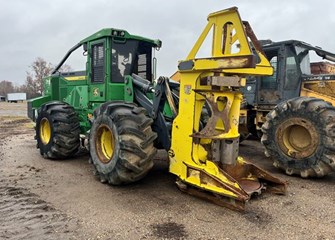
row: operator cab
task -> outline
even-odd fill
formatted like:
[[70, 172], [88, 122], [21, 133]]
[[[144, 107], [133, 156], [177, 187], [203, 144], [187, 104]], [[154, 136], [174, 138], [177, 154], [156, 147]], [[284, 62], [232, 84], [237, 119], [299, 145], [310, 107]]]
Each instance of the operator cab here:
[[[130, 34], [124, 30], [109, 28], [103, 29], [84, 39], [68, 51], [68, 52], [53, 72], [54, 80], [65, 86], [74, 86], [75, 90], [68, 88], [67, 92], [64, 91], [59, 93], [60, 97], [65, 101], [70, 101], [69, 96], [75, 94], [80, 100], [72, 104], [76, 107], [95, 108], [101, 102], [124, 99], [125, 97], [125, 76], [135, 74], [149, 81], [153, 81], [155, 77], [156, 67], [156, 60], [153, 52], [161, 47], [161, 40], [154, 40]], [[72, 64], [68, 64], [68, 60], [75, 55], [76, 62], [80, 57], [85, 61], [80, 66], [86, 66], [85, 70], [80, 69], [72, 72]], [[64, 71], [64, 66], [71, 66], [65, 68], [69, 71]], [[88, 96], [84, 98], [80, 98], [81, 95]], [[76, 91], [72, 94], [70, 91]]]
[[319, 56], [330, 61], [334, 61], [335, 57], [334, 54], [300, 41], [293, 40], [278, 42], [273, 42], [270, 40], [260, 41], [260, 42], [264, 51], [274, 70], [273, 76], [252, 77], [248, 78], [247, 81], [246, 87], [242, 90], [248, 105], [256, 106], [260, 109], [271, 109], [276, 105], [284, 100], [298, 97], [301, 89], [301, 83], [307, 76], [311, 76], [310, 57], [310, 52], [313, 51]]

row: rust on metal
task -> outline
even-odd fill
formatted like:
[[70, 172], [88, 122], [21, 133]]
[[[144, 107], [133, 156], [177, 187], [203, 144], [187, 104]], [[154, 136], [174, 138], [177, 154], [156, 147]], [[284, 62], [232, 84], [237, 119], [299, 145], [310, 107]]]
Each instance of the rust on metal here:
[[[210, 69], [212, 70], [221, 69], [226, 69], [247, 68], [254, 68], [256, 65], [256, 60], [255, 56], [251, 55], [242, 55], [238, 56], [218, 57], [206, 59], [208, 63], [208, 65], [211, 65]], [[196, 63], [199, 61], [204, 61], [204, 59], [200, 58], [198, 59], [193, 59], [193, 70], [205, 70], [208, 68], [204, 68], [198, 64]]]
[[172, 112], [173, 112], [174, 116], [177, 116], [177, 108], [173, 98], [171, 90], [169, 84], [169, 79], [167, 78], [163, 81], [165, 81], [166, 90], [165, 88], [166, 93], [166, 97]]
[[316, 128], [312, 123], [307, 120], [300, 118], [290, 118], [278, 126], [276, 133], [276, 140], [279, 146], [282, 150], [285, 153], [289, 156], [295, 159], [303, 159], [310, 156], [315, 153], [319, 144], [319, 136], [318, 132]]
[[185, 184], [179, 180], [176, 181], [178, 187], [181, 191], [200, 198], [211, 202], [220, 206], [222, 206], [235, 211], [239, 211], [241, 212], [245, 211], [245, 205], [246, 201], [241, 201], [231, 198], [216, 194], [193, 187]]
[[[214, 92], [212, 91], [207, 92], [203, 91], [194, 91], [197, 93], [205, 97], [206, 101], [207, 102], [210, 109], [211, 115], [205, 127], [199, 132], [193, 134], [190, 136], [197, 138], [205, 138], [212, 139], [221, 134], [226, 133], [230, 130], [229, 112], [231, 108], [232, 102], [227, 98], [215, 98], [215, 94], [211, 94]], [[218, 130], [216, 126], [219, 120], [222, 120], [224, 126], [224, 130]], [[219, 108], [219, 103], [224, 105], [222, 112]]]
[[[200, 184], [203, 185], [210, 185], [215, 186], [219, 188], [224, 189], [236, 195], [235, 199], [239, 201], [246, 201], [250, 198], [248, 194], [246, 192], [239, 188], [233, 184], [237, 183], [235, 179], [225, 172], [220, 170], [220, 173], [224, 175], [229, 181], [229, 183], [227, 182], [223, 182], [218, 179], [217, 178], [212, 176], [206, 172], [202, 169], [195, 168], [191, 166], [186, 164], [187, 168], [187, 177], [198, 175], [200, 180]], [[232, 196], [228, 196], [226, 197], [230, 197]]]
[[207, 185], [215, 186], [228, 191], [236, 195], [235, 197], [206, 191], [198, 188], [193, 187], [185, 183], [181, 180], [177, 179], [176, 184], [180, 190], [187, 193], [212, 202], [218, 205], [223, 206], [236, 211], [245, 211], [245, 205], [253, 195], [260, 195], [263, 191], [267, 191], [278, 194], [286, 194], [287, 188], [287, 183], [275, 177], [266, 171], [259, 168], [255, 165], [243, 160], [243, 162], [238, 162], [234, 165], [229, 164], [221, 164], [219, 169], [220, 173], [226, 177], [228, 181], [224, 182], [212, 176], [201, 169], [190, 166], [186, 164], [187, 170], [187, 177], [199, 177], [200, 181], [200, 186]]
[[312, 62], [314, 63], [310, 63], [311, 68], [311, 72], [313, 75], [328, 74], [335, 74], [335, 65], [334, 63], [326, 62]]
[[266, 56], [259, 42], [250, 25], [248, 21], [243, 21], [243, 24], [245, 28], [246, 34], [250, 39], [254, 46], [257, 51], [261, 53], [265, 56]]
[[241, 163], [234, 165], [222, 165], [223, 170], [228, 174], [233, 177], [250, 196], [253, 194], [260, 194], [263, 189], [273, 193], [280, 194], [286, 194], [287, 188], [287, 182], [283, 181], [267, 172], [267, 171], [263, 170], [255, 165], [244, 160], [242, 164]]
[[202, 85], [206, 85], [213, 86], [234, 87], [239, 87], [244, 86], [243, 83], [244, 83], [240, 77], [238, 76], [209, 76], [202, 79], [201, 78], [200, 83], [206, 83]]
[[261, 90], [260, 89], [259, 94], [260, 99], [262, 99], [266, 101], [266, 102], [270, 104], [274, 104], [276, 105], [280, 99], [280, 92], [276, 90], [275, 91], [273, 90]]

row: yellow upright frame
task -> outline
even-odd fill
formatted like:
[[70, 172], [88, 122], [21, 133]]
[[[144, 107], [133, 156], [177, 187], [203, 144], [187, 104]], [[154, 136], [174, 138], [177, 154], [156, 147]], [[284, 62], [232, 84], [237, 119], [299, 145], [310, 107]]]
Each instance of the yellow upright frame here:
[[[238, 87], [245, 85], [245, 75], [273, 75], [273, 69], [261, 50], [255, 37], [248, 23], [242, 22], [236, 7], [225, 10], [212, 13], [208, 16], [208, 23], [186, 59], [179, 62], [180, 82], [180, 98], [178, 115], [173, 122], [172, 137], [172, 145], [169, 152], [170, 164], [170, 172], [177, 175], [180, 183], [193, 186], [225, 197], [234, 199], [244, 203], [250, 198], [250, 193], [244, 190], [239, 182], [237, 175], [224, 169], [212, 159], [210, 150], [205, 146], [210, 146], [215, 140], [231, 139], [235, 141], [239, 136], [238, 127], [242, 95]], [[219, 113], [215, 124], [204, 133], [200, 121], [205, 102], [210, 100]], [[198, 52], [212, 29], [212, 52], [210, 57], [204, 58], [195, 58]], [[236, 157], [234, 165], [238, 165], [239, 172], [244, 172], [244, 178], [258, 180], [256, 175], [242, 168], [248, 164], [240, 157]], [[206, 83], [206, 79], [214, 78], [219, 80], [214, 82]], [[250, 43], [254, 45], [255, 51], [251, 50]], [[234, 77], [240, 81], [229, 81]]]

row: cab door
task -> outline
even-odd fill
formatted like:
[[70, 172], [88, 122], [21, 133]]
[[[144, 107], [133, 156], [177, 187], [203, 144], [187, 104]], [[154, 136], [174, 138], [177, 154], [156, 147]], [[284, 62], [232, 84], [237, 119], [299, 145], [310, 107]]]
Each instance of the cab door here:
[[299, 96], [301, 84], [301, 72], [299, 62], [297, 56], [296, 49], [295, 51], [294, 46], [291, 46], [286, 49], [286, 58], [285, 65], [283, 91], [283, 99], [285, 100], [293, 98]]
[[88, 82], [89, 86], [88, 93], [89, 97], [89, 101], [94, 102], [104, 102], [106, 99], [106, 82], [108, 77], [106, 73], [106, 57], [107, 59], [106, 48], [107, 48], [105, 39], [101, 39], [103, 40], [94, 41], [90, 43], [90, 61], [88, 61], [88, 68], [90, 69]]
[[281, 47], [274, 47], [266, 51], [266, 55], [272, 66], [274, 70], [273, 76], [263, 76], [258, 78], [258, 82], [257, 101], [259, 107], [271, 108], [273, 106], [278, 104], [282, 99], [281, 83], [282, 79], [283, 62], [282, 60], [284, 56], [284, 49]]

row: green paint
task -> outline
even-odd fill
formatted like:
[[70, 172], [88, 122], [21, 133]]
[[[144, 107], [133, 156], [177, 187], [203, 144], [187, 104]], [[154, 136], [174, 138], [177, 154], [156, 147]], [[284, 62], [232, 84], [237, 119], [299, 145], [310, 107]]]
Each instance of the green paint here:
[[[79, 117], [82, 135], [90, 129], [91, 125], [88, 116], [93, 114], [95, 108], [107, 101], [113, 101], [120, 100], [134, 103], [133, 82], [130, 75], [133, 73], [139, 74], [140, 69], [148, 69], [142, 74], [146, 74], [149, 81], [152, 74], [152, 48], [161, 48], [161, 41], [130, 34], [127, 31], [119, 29], [109, 28], [103, 29], [84, 39], [74, 48], [76, 49], [82, 45], [87, 49], [87, 60], [85, 72], [78, 80], [70, 76], [63, 76], [58, 72], [44, 79], [44, 96], [29, 100], [32, 105], [31, 111], [38, 109], [45, 103], [53, 100], [65, 102], [73, 106]], [[143, 61], [138, 60], [146, 53], [148, 58]], [[68, 51], [71, 55], [72, 50]], [[121, 74], [119, 78], [117, 74]], [[130, 66], [129, 70], [126, 69]]]

